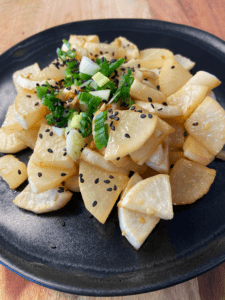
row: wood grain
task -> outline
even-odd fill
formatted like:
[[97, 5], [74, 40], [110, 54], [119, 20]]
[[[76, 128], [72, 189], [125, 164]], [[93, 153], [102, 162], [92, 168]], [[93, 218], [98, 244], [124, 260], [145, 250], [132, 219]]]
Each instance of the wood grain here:
[[[35, 0], [31, 1], [27, 0], [0, 0], [0, 54], [22, 40], [34, 34], [51, 27], [69, 22], [82, 20], [112, 18], [151, 18], [183, 24], [196, 27], [209, 32], [225, 40], [225, 33], [224, 29], [225, 21], [223, 14], [225, 7], [225, 0], [200, 0], [196, 1], [192, 0], [90, 0], [83, 1], [77, 0], [60, 0], [56, 1], [52, 0]], [[121, 297], [110, 297], [111, 300], [118, 299], [132, 300], [136, 299], [141, 300], [196, 300], [201, 299], [208, 300], [215, 299], [213, 300], [225, 299], [225, 264], [222, 265], [207, 273], [199, 277], [173, 287], [150, 293], [140, 295]], [[83, 300], [90, 300], [95, 299], [92, 297], [85, 297], [67, 294], [55, 291], [32, 283], [0, 265], [0, 300], [72, 300], [76, 299]]]

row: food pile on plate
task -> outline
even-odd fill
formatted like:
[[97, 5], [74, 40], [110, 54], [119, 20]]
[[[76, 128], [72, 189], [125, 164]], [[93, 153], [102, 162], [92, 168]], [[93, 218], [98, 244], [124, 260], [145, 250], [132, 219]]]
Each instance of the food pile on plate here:
[[[62, 208], [71, 198], [74, 192], [81, 192], [86, 209], [101, 223], [105, 223], [113, 207], [117, 203], [120, 228], [122, 233], [135, 249], [139, 249], [150, 233], [161, 219], [169, 220], [173, 218], [173, 205], [181, 205], [193, 203], [207, 193], [215, 178], [216, 171], [207, 167], [217, 155], [223, 156], [222, 148], [225, 142], [225, 111], [217, 101], [212, 90], [222, 82], [213, 75], [204, 71], [199, 71], [193, 76], [190, 72], [195, 63], [179, 54], [174, 55], [170, 50], [153, 48], [139, 50], [137, 46], [123, 37], [119, 37], [109, 44], [100, 42], [97, 35], [83, 36], [71, 35], [69, 41], [63, 40], [62, 48], [57, 48], [57, 59], [41, 71], [37, 63], [13, 73], [13, 79], [17, 94], [14, 104], [9, 106], [5, 119], [0, 130], [0, 152], [7, 154], [0, 158], [0, 175], [9, 185], [11, 189], [17, 188], [28, 178], [29, 185], [13, 200], [17, 206], [35, 213], [45, 213]], [[27, 166], [12, 155], [28, 147], [34, 149]]]

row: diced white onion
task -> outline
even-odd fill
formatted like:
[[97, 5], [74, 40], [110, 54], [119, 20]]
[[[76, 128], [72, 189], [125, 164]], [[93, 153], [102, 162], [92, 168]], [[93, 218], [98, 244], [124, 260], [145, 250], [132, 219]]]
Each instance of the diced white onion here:
[[83, 56], [80, 63], [79, 70], [82, 73], [90, 75], [93, 75], [100, 70], [100, 68], [97, 64], [87, 57], [85, 56]]

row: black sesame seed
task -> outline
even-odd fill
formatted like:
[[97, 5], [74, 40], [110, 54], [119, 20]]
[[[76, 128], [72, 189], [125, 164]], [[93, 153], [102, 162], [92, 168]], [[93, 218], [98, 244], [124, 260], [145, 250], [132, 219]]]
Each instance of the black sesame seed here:
[[67, 175], [66, 173], [61, 173], [62, 178], [63, 177]]
[[18, 170], [18, 174], [21, 175], [21, 170]]
[[46, 150], [50, 153], [53, 153], [53, 150], [52, 149], [48, 149]]
[[175, 67], [176, 66], [171, 66], [171, 69], [174, 69]]
[[139, 109], [136, 111], [142, 113], [142, 110]]
[[98, 54], [95, 54], [95, 57], [98, 57]]
[[98, 184], [99, 180], [99, 178], [96, 178], [94, 182], [96, 184]]
[[170, 168], [171, 170], [174, 166], [174, 164], [171, 164]]
[[108, 112], [111, 113], [112, 113], [112, 109], [109, 109]]
[[64, 187], [59, 187], [60, 190], [64, 190]]
[[123, 57], [126, 59], [124, 60], [127, 60], [127, 56]]
[[140, 64], [136, 65], [139, 67], [137, 68], [140, 68]]
[[168, 105], [167, 102], [163, 102], [162, 105], [167, 106]]
[[79, 177], [83, 177], [83, 174], [81, 173], [80, 172]]
[[114, 115], [115, 116], [119, 115], [118, 114], [118, 111], [116, 111]]
[[110, 128], [113, 124], [113, 121], [110, 122]]
[[67, 155], [67, 152], [66, 152], [62, 155], [65, 156]]
[[196, 122], [191, 125], [196, 126], [200, 123]]
[[120, 157], [117, 157], [116, 159], [117, 161], [120, 160]]
[[126, 133], [125, 136], [126, 138], [130, 138], [130, 135]]
[[92, 202], [92, 206], [95, 207], [97, 205], [97, 201], [96, 200]]
[[53, 132], [49, 132], [51, 133], [48, 135], [53, 136]]
[[36, 86], [39, 86], [38, 82], [37, 84], [36, 82]]
[[186, 131], [183, 133], [184, 137], [188, 136], [187, 135], [187, 132]]
[[131, 106], [130, 110], [134, 110], [135, 108], [135, 106]]
[[112, 179], [115, 177], [113, 175], [109, 175], [109, 178]]
[[158, 111], [161, 111], [162, 109], [163, 108], [159, 108]]
[[42, 173], [40, 171], [38, 174], [38, 177], [41, 177], [42, 175]]
[[108, 104], [108, 101], [103, 99], [102, 102], [106, 104], [107, 102]]
[[45, 133], [46, 132], [50, 132], [50, 129], [46, 129]]
[[51, 244], [50, 247], [52, 249], [56, 249], [56, 245], [55, 244]]
[[151, 103], [152, 108], [154, 109], [154, 105]]
[[145, 114], [141, 114], [140, 117], [141, 118], [145, 118], [147, 116]]
[[64, 148], [63, 151], [66, 151], [66, 148]]
[[148, 114], [148, 118], [152, 118], [154, 116], [152, 114]]
[[114, 56], [114, 52], [112, 52], [112, 56]]
[[115, 192], [117, 190], [117, 186], [115, 184], [113, 188], [114, 190]]
[[80, 182], [83, 183], [84, 183], [84, 180], [81, 176], [80, 178]]
[[117, 79], [115, 79], [114, 82], [117, 87], [119, 83], [119, 80]]
[[108, 188], [107, 191], [112, 191], [112, 188]]
[[157, 87], [158, 91], [160, 88], [160, 86], [158, 84]]
[[104, 180], [104, 183], [109, 184], [110, 182], [110, 180]]
[[41, 134], [39, 134], [39, 138], [41, 138], [42, 140], [43, 136], [42, 134]]
[[112, 125], [109, 127], [114, 131], [115, 131], [115, 127], [116, 126]]
[[59, 193], [63, 193], [64, 192], [64, 188], [63, 190], [59, 189], [58, 192]]
[[114, 117], [115, 122], [116, 121], [119, 121], [119, 117]]
[[26, 97], [31, 98], [31, 95], [26, 95]]
[[152, 98], [148, 97], [148, 101], [151, 102], [152, 102]]

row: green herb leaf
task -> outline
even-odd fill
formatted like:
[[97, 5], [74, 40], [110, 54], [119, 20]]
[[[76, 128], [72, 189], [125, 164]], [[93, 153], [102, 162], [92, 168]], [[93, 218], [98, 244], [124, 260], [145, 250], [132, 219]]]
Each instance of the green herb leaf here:
[[108, 133], [108, 125], [104, 123], [107, 118], [107, 111], [103, 111], [95, 117], [94, 124], [94, 131], [95, 131], [94, 135], [94, 139], [97, 149], [100, 149], [107, 145], [109, 136]]
[[123, 58], [121, 58], [117, 60], [116, 61], [111, 63], [109, 67], [109, 71], [108, 76], [109, 76], [117, 69], [125, 62], [125, 59]]
[[90, 136], [92, 132], [92, 120], [89, 114], [84, 112], [82, 112], [82, 118], [80, 122], [80, 128], [81, 134], [83, 138]]

